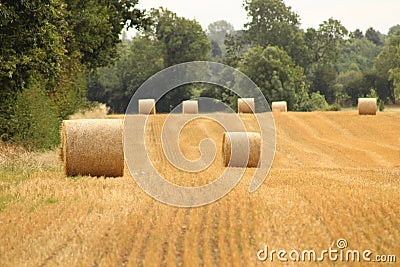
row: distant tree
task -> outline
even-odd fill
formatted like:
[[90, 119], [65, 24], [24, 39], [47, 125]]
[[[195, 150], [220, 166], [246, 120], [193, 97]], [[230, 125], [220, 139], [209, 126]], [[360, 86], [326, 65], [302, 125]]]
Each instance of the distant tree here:
[[217, 41], [211, 40], [211, 56], [214, 58], [222, 58], [222, 52], [220, 47]]
[[[89, 99], [104, 102], [111, 107], [111, 112], [121, 113], [125, 112], [127, 106], [132, 96], [140, 86], [144, 82], [154, 74], [164, 68], [177, 64], [190, 61], [201, 60], [207, 60], [210, 52], [210, 44], [205, 33], [201, 27], [196, 21], [183, 18], [168, 10], [160, 8], [151, 12], [151, 17], [153, 24], [144, 31], [143, 34], [132, 39], [131, 43], [125, 39], [118, 48], [120, 57], [116, 63], [110, 66], [99, 69], [97, 75], [92, 75], [88, 78], [89, 88]], [[157, 104], [157, 110], [161, 112], [168, 112], [178, 104], [192, 96], [192, 90], [190, 86], [183, 86], [173, 90], [163, 97]]]
[[351, 33], [352, 37], [356, 39], [360, 39], [364, 38], [364, 34], [363, 33], [360, 29], [356, 29], [355, 31]]
[[261, 90], [266, 98], [270, 102], [280, 100], [284, 100], [288, 102], [288, 108], [291, 110], [302, 110], [304, 106], [308, 105], [310, 100], [307, 91], [307, 87], [304, 74], [303, 69], [295, 64], [287, 53], [278, 47], [269, 46], [265, 48], [259, 46], [255, 46], [248, 51], [240, 62], [238, 68], [253, 80]]
[[375, 30], [375, 29], [371, 27], [366, 31], [365, 36], [368, 40], [372, 42], [376, 45], [378, 46], [382, 46], [384, 42], [384, 40], [383, 42], [384, 37], [380, 32]]
[[341, 56], [337, 66], [338, 72], [347, 72], [351, 70], [358, 71], [362, 72], [369, 69], [372, 69], [374, 64], [375, 59], [380, 52], [382, 48], [377, 46], [373, 43], [365, 38], [359, 39], [353, 38], [346, 41], [341, 51]]
[[339, 60], [342, 47], [344, 43], [344, 40], [348, 33], [347, 29], [337, 20], [331, 18], [327, 21], [325, 21], [319, 25], [318, 31], [310, 27], [305, 34], [306, 43], [312, 56], [311, 63], [326, 64], [335, 64]]
[[165, 50], [164, 57], [164, 61], [165, 67], [171, 66], [180, 63], [197, 60], [207, 60], [209, 55], [210, 47], [210, 43], [204, 31], [199, 23], [194, 20], [189, 20], [183, 17], [179, 17], [174, 13], [166, 9], [161, 8], [152, 10], [152, 18], [154, 24], [147, 33], [153, 36], [163, 44]]
[[[206, 60], [209, 58], [211, 46], [205, 32], [197, 21], [184, 18], [178, 16], [174, 13], [166, 9], [161, 8], [159, 9], [153, 9], [151, 13], [153, 22], [153, 26], [148, 29], [146, 33], [150, 38], [157, 40], [160, 42], [163, 48], [163, 55], [164, 67], [167, 67], [181, 63], [202, 60]], [[192, 95], [192, 91], [190, 86], [181, 86], [168, 93], [157, 104], [157, 109], [161, 112], [167, 112], [171, 110], [183, 100], [189, 99]]]
[[325, 96], [328, 103], [333, 105], [336, 101], [337, 96], [340, 90], [336, 82], [337, 73], [333, 65], [327, 64], [317, 64], [313, 66], [316, 68], [311, 71], [308, 78], [311, 83], [310, 92], [319, 92]]
[[230, 66], [235, 68], [238, 64], [241, 59], [244, 52], [245, 52], [245, 48], [246, 46], [243, 40], [242, 35], [242, 31], [238, 31], [233, 34], [228, 34], [226, 38], [224, 43], [226, 47], [226, 53], [223, 60], [224, 64], [226, 64]]
[[392, 26], [389, 30], [388, 35], [389, 37], [395, 35], [400, 35], [400, 25], [398, 24], [394, 26]]
[[158, 41], [152, 40], [146, 37], [134, 37], [131, 43], [124, 41], [118, 46], [120, 57], [113, 65], [106, 67], [100, 68], [96, 74], [92, 74], [88, 80], [88, 99], [91, 101], [97, 101], [105, 103], [111, 108], [111, 112], [118, 113], [123, 113], [125, 112], [131, 98], [140, 85], [153, 75], [164, 67], [163, 59], [162, 46]]
[[320, 24], [318, 29], [309, 28], [305, 34], [305, 40], [308, 47], [310, 58], [306, 68], [307, 80], [310, 86], [310, 92], [319, 92], [324, 95], [329, 104], [332, 104], [336, 102], [336, 98], [341, 88], [336, 83], [336, 78], [337, 74], [334, 68], [335, 64], [339, 61], [344, 43], [348, 33], [347, 29], [338, 20], [330, 19]]
[[342, 92], [343, 92], [348, 95], [351, 101], [352, 105], [356, 105], [359, 97], [363, 97], [367, 94], [368, 94], [371, 88], [369, 87], [364, 87], [363, 74], [359, 71], [350, 70], [350, 71], [343, 73], [341, 73], [338, 77], [338, 83], [342, 85]]
[[294, 12], [281, 0], [246, 0], [244, 6], [250, 20], [245, 26], [244, 38], [246, 42], [255, 45], [259, 45], [265, 47], [269, 45], [279, 47], [287, 52], [297, 64], [302, 64], [304, 61], [303, 57], [306, 52], [306, 47], [304, 41], [302, 32], [300, 29], [300, 20], [298, 15]]
[[215, 42], [220, 48], [221, 52], [221, 56], [224, 56], [226, 52], [226, 48], [224, 44], [225, 39], [228, 34], [233, 34], [235, 30], [234, 31], [234, 26], [228, 22], [224, 20], [220, 20], [212, 23], [208, 25], [207, 35], [211, 42]]
[[[383, 97], [388, 96], [393, 103], [395, 102], [399, 94], [398, 91], [398, 78], [400, 66], [400, 35], [393, 35], [386, 40], [386, 41], [382, 51], [377, 58], [375, 62], [375, 69], [377, 74], [379, 78], [386, 81], [386, 85], [385, 88], [377, 88], [382, 90], [378, 90], [378, 94]], [[385, 98], [382, 99], [385, 100]]]

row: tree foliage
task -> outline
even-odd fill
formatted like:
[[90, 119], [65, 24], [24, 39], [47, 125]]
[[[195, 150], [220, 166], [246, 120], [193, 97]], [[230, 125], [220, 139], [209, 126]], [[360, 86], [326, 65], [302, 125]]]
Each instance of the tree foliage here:
[[[18, 103], [24, 102], [21, 97], [30, 98], [32, 94], [25, 93], [26, 90], [33, 91], [30, 87], [41, 88], [40, 95], [36, 100], [43, 101], [42, 105], [48, 109], [47, 99], [53, 103], [59, 120], [64, 119], [81, 107], [86, 104], [86, 88], [84, 76], [84, 72], [109, 63], [116, 57], [115, 47], [120, 41], [118, 37], [121, 30], [125, 25], [141, 27], [149, 23], [143, 12], [134, 8], [138, 0], [109, 0], [105, 1], [53, 0], [21, 1], [3, 0], [0, 5], [0, 78], [0, 135], [2, 140], [14, 140], [15, 131], [9, 127], [10, 121], [15, 120], [23, 121], [28, 118], [33, 125], [36, 118], [40, 117], [23, 113], [25, 118], [18, 118], [23, 114], [16, 109]], [[49, 127], [49, 133], [54, 125], [50, 123], [44, 125]], [[22, 125], [19, 130], [28, 131]], [[35, 110], [27, 109], [33, 114]], [[20, 133], [19, 136], [29, 136]]]
[[[124, 113], [131, 97], [141, 85], [144, 82], [154, 74], [164, 68], [177, 64], [190, 61], [205, 60], [208, 58], [210, 51], [210, 44], [205, 33], [201, 27], [196, 21], [183, 18], [168, 10], [160, 8], [151, 12], [151, 18], [154, 24], [146, 30], [143, 36], [138, 36], [132, 39], [132, 42], [125, 41], [119, 48], [121, 56], [119, 60], [111, 66], [99, 69], [97, 75], [93, 75], [88, 79], [89, 87], [89, 99], [104, 102], [111, 107], [111, 112]], [[157, 110], [160, 112], [168, 112], [183, 100], [189, 99], [192, 95], [192, 89], [188, 86], [184, 86], [175, 89], [163, 97], [157, 104]]]
[[[212, 46], [212, 56], [218, 58], [222, 58], [226, 53], [226, 47], [224, 43], [227, 36], [228, 35], [234, 34], [235, 30], [233, 25], [228, 22], [224, 20], [219, 20], [208, 25], [207, 34], [208, 37], [211, 42]], [[217, 48], [218, 46], [220, 50], [220, 53], [216, 52]]]
[[130, 26], [138, 28], [147, 27], [150, 21], [145, 16], [144, 12], [134, 8], [137, 4], [139, 0], [108, 0], [104, 1], [90, 0], [64, 0], [66, 4], [67, 15], [66, 20], [68, 22], [69, 28], [67, 43], [69, 52], [77, 50], [81, 55], [81, 62], [86, 66], [91, 69], [102, 66], [105, 66], [112, 62], [117, 55], [116, 46], [120, 41], [119, 36], [125, 26]]
[[300, 18], [294, 11], [281, 0], [246, 0], [244, 4], [246, 10], [250, 21], [245, 24], [244, 40], [248, 43], [265, 47], [270, 45], [279, 47], [287, 52], [297, 64], [303, 65], [305, 61], [304, 57], [307, 53], [303, 33], [300, 29]]
[[312, 57], [310, 63], [325, 64], [335, 64], [339, 59], [342, 46], [344, 43], [344, 39], [348, 33], [347, 29], [337, 20], [331, 18], [321, 24], [320, 23], [318, 30], [312, 29], [314, 28], [309, 28], [305, 34], [305, 37], [307, 45]]
[[369, 27], [371, 28], [368, 28], [365, 34], [365, 37], [370, 41], [376, 45], [378, 46], [382, 46], [384, 43], [384, 36], [378, 31], [376, 31], [373, 27]]
[[400, 35], [393, 35], [387, 39], [383, 48], [381, 52], [378, 56], [375, 62], [375, 69], [378, 77], [382, 80], [386, 82], [386, 86], [385, 86], [380, 90], [377, 91], [378, 95], [385, 97], [389, 97], [393, 104], [398, 96], [398, 81], [400, 65]]
[[341, 56], [339, 62], [337, 66], [339, 72], [356, 71], [360, 71], [362, 72], [373, 68], [375, 58], [377, 57], [380, 52], [381, 48], [380, 48], [366, 38], [353, 38], [348, 40], [347, 40], [341, 51]]
[[284, 100], [288, 102], [288, 110], [294, 110], [313, 109], [313, 107], [308, 107], [310, 100], [307, 90], [306, 79], [303, 69], [295, 64], [288, 54], [283, 50], [277, 47], [269, 46], [265, 47], [257, 46], [250, 49], [239, 63], [239, 69], [252, 79], [262, 91], [268, 102]]
[[164, 67], [162, 48], [161, 44], [146, 37], [134, 37], [131, 43], [125, 40], [119, 47], [120, 58], [113, 65], [99, 69], [97, 73], [91, 75], [88, 80], [88, 99], [92, 101], [97, 101], [105, 103], [110, 107], [111, 112], [118, 113], [124, 113], [132, 95], [140, 86], [146, 80]]
[[185, 18], [177, 16], [176, 14], [166, 9], [160, 8], [152, 11], [153, 26], [147, 34], [154, 37], [163, 44], [165, 50], [164, 55], [164, 61], [165, 67], [171, 66], [176, 64], [198, 60], [204, 60], [208, 59], [210, 48], [210, 43], [205, 32], [199, 23], [194, 20], [189, 20]]

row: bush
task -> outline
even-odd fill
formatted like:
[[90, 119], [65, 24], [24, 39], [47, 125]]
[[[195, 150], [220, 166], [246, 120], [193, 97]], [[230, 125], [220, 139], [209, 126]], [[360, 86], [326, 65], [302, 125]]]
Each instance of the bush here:
[[7, 123], [6, 128], [8, 131], [6, 141], [11, 141], [19, 143], [32, 148], [41, 149], [49, 149], [58, 145], [60, 141], [60, 121], [58, 117], [57, 110], [53, 102], [49, 97], [42, 81], [32, 78], [28, 84], [27, 89], [17, 94], [10, 117], [10, 119], [2, 123]]
[[377, 93], [374, 89], [371, 89], [369, 94], [366, 95], [367, 98], [376, 98], [377, 100], [377, 107], [379, 111], [384, 111], [385, 107], [385, 102], [381, 99], [379, 97]]
[[335, 103], [331, 105], [330, 104], [327, 110], [330, 111], [339, 111], [341, 110], [341, 106], [337, 103]]
[[323, 110], [327, 110], [329, 107], [324, 95], [321, 95], [319, 91], [317, 92], [313, 92], [310, 97], [309, 97], [307, 93], [306, 93], [301, 97], [299, 102], [294, 108], [295, 111], [303, 111], [309, 112], [307, 111]]

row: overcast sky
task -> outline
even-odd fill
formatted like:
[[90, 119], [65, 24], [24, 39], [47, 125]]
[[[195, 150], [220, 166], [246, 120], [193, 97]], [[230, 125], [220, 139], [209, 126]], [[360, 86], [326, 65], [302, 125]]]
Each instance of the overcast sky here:
[[[331, 17], [340, 21], [348, 30], [353, 31], [358, 28], [364, 31], [371, 26], [383, 33], [387, 33], [390, 27], [400, 23], [400, 0], [284, 0], [287, 6], [291, 6], [293, 10], [300, 15], [302, 26], [303, 28], [312, 27], [316, 28], [323, 21]], [[242, 6], [243, 0], [139, 0], [139, 8], [144, 9], [157, 8], [161, 6], [166, 8], [186, 18], [195, 19], [206, 29], [209, 24], [218, 20], [225, 20], [233, 24], [236, 30], [242, 29], [247, 20], [246, 12]]]

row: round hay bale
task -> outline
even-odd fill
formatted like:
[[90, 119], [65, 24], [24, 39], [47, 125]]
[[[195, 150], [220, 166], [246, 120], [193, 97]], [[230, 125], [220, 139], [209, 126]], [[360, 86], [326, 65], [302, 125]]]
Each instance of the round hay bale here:
[[139, 114], [147, 115], [152, 114], [156, 114], [156, 104], [154, 99], [140, 99], [138, 102], [138, 110]]
[[287, 112], [287, 102], [285, 101], [279, 101], [275, 102], [272, 102], [272, 112]]
[[256, 132], [225, 132], [223, 136], [222, 155], [223, 153], [223, 163], [225, 167], [249, 167], [251, 168], [258, 167], [260, 159], [261, 153], [261, 146], [262, 140], [260, 134]]
[[187, 114], [198, 114], [198, 101], [196, 100], [189, 100], [187, 101], [183, 101], [182, 104], [182, 113]]
[[255, 113], [255, 103], [254, 98], [242, 98], [238, 99], [238, 113]]
[[359, 98], [358, 101], [358, 107], [359, 115], [376, 115], [377, 109], [377, 99], [375, 98]]
[[123, 121], [118, 119], [84, 119], [82, 120], [65, 120], [62, 124], [62, 132], [61, 136], [62, 140], [62, 152], [60, 153], [63, 159], [64, 171], [67, 176], [86, 175], [94, 176], [117, 177], [123, 176], [124, 170], [123, 135]]

